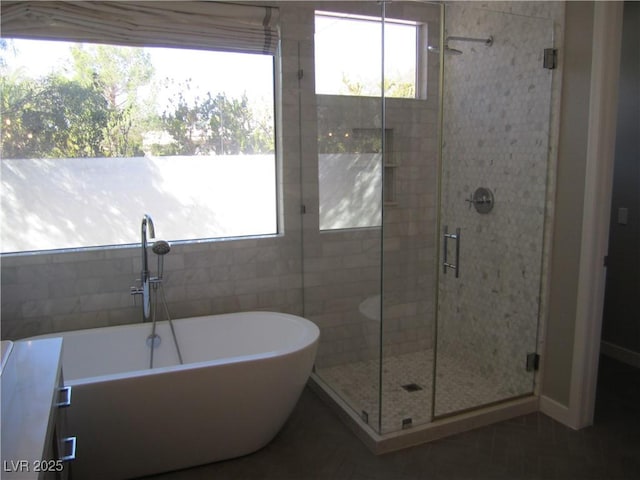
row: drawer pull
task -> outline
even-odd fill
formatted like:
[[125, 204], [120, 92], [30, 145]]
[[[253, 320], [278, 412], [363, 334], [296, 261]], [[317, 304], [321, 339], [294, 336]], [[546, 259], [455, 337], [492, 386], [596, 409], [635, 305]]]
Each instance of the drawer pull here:
[[63, 439], [61, 443], [62, 443], [62, 450], [65, 451], [64, 447], [66, 444], [70, 444], [70, 451], [68, 455], [62, 456], [59, 460], [64, 462], [73, 461], [76, 457], [76, 453], [77, 437], [68, 437]]
[[71, 401], [72, 387], [70, 386], [65, 386], [61, 388], [60, 387], [59, 392], [61, 395], [65, 395], [65, 399], [60, 401], [56, 405], [56, 407], [62, 408], [63, 407], [68, 407], [71, 405]]

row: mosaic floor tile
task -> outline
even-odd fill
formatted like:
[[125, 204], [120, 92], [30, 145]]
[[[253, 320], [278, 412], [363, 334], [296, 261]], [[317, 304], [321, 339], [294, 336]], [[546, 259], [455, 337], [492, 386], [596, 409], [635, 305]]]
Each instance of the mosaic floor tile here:
[[[316, 373], [327, 383], [361, 416], [365, 411], [370, 425], [382, 433], [386, 433], [403, 429], [403, 420], [411, 419], [412, 426], [427, 423], [431, 420], [433, 396], [433, 350], [383, 358], [381, 376], [377, 360], [362, 361], [326, 368], [317, 369]], [[513, 388], [500, 379], [493, 379], [483, 375], [462, 359], [440, 354], [436, 380], [435, 411], [436, 417], [514, 397]], [[405, 385], [415, 385], [420, 388], [406, 389]], [[377, 388], [382, 380], [382, 389]]]

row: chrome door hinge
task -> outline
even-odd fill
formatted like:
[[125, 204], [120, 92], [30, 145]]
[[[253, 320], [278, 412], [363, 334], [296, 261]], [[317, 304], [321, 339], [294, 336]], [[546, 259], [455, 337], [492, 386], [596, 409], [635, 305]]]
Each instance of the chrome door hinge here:
[[543, 61], [543, 67], [546, 69], [557, 69], [557, 56], [558, 50], [554, 48], [548, 48], [544, 50]]
[[365, 424], [368, 424], [369, 422], [369, 416], [367, 411], [363, 410], [362, 409], [360, 417]]
[[528, 353], [526, 357], [526, 371], [530, 372], [539, 370], [540, 355], [538, 353], [532, 352], [534, 353]]

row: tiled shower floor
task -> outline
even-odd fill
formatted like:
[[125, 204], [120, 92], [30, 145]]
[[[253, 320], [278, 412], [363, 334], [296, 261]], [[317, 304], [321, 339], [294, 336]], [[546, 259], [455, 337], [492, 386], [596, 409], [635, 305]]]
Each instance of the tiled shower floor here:
[[[427, 423], [431, 420], [432, 398], [433, 350], [419, 352], [384, 358], [382, 372], [382, 411], [381, 434], [401, 430], [404, 419], [410, 418], [413, 425]], [[506, 387], [481, 376], [457, 358], [439, 355], [436, 388], [436, 416], [476, 407], [515, 396]], [[333, 389], [360, 415], [366, 411], [369, 424], [377, 430], [379, 412], [378, 408], [379, 400], [378, 392], [379, 374], [377, 360], [368, 360], [326, 368], [316, 368], [316, 374]]]

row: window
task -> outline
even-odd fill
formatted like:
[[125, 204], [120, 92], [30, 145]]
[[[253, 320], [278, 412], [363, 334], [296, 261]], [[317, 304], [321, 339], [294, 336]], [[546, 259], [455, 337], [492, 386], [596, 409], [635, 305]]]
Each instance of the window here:
[[136, 243], [139, 239], [139, 223], [144, 212], [154, 217], [157, 235], [168, 240], [187, 240], [277, 233], [276, 166], [274, 120], [274, 58], [271, 54], [150, 47], [126, 47], [114, 45], [38, 40], [2, 39], [2, 110], [1, 211], [2, 253]]
[[[324, 128], [320, 120], [318, 137], [319, 209], [319, 222], [320, 230], [334, 230], [382, 226], [382, 142], [380, 129], [345, 128], [334, 122], [332, 128]], [[334, 102], [329, 98], [319, 99], [320, 106], [329, 106], [330, 111], [337, 111], [339, 102]]]
[[[426, 36], [426, 25], [402, 20], [386, 19], [384, 23], [384, 80], [382, 73], [382, 41], [383, 25], [380, 18], [325, 12], [315, 12], [315, 63], [318, 116], [319, 228], [324, 231], [381, 226], [383, 205], [393, 205], [395, 192], [395, 166], [389, 156], [393, 139], [392, 130], [386, 128], [383, 139], [381, 115], [382, 84], [385, 98], [416, 98], [425, 89], [416, 87], [426, 79], [418, 62], [418, 45]], [[383, 144], [386, 157], [383, 162]]]
[[[316, 94], [368, 96], [380, 97], [382, 85], [381, 73], [382, 59], [382, 24], [379, 18], [324, 12], [315, 12], [315, 54]], [[384, 25], [385, 45], [384, 54], [384, 93], [386, 97], [416, 98], [417, 58], [417, 46], [420, 26], [413, 22], [391, 19], [386, 19]]]

